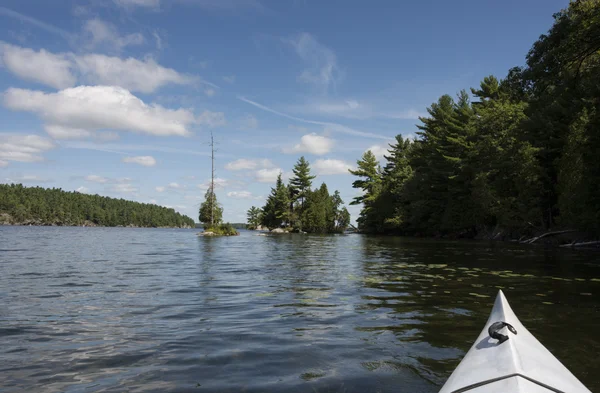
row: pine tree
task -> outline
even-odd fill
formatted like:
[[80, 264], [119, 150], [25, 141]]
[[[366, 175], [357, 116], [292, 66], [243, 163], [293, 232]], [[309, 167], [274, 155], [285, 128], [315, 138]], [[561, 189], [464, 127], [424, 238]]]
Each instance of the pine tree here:
[[199, 211], [199, 221], [205, 225], [205, 226], [210, 225], [219, 225], [222, 221], [222, 217], [223, 211], [222, 207], [218, 203], [216, 195], [210, 187], [205, 194], [205, 201], [201, 205]]
[[375, 206], [381, 190], [381, 170], [374, 154], [369, 150], [363, 154], [362, 159], [357, 161], [358, 168], [355, 170], [349, 170], [350, 173], [361, 178], [353, 182], [352, 187], [362, 190], [362, 195], [356, 196], [349, 205], [355, 205], [362, 204], [363, 207], [357, 222], [361, 230], [372, 231], [378, 231], [383, 223], [383, 218], [378, 215]]
[[293, 176], [290, 180], [291, 189], [294, 201], [300, 200], [301, 209], [303, 208], [306, 195], [310, 190], [312, 185], [312, 181], [317, 176], [312, 176], [310, 173], [310, 166], [308, 161], [302, 155], [295, 165], [293, 169]]

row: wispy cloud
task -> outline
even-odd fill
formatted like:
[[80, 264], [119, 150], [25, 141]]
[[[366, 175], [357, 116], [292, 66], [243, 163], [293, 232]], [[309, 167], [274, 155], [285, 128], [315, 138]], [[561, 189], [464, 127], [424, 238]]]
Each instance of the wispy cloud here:
[[4, 164], [1, 166], [8, 166], [8, 161], [25, 162], [39, 162], [44, 160], [44, 153], [55, 148], [56, 144], [50, 139], [38, 136], [39, 135], [30, 135], [10, 134], [6, 133], [4, 134], [0, 134], [0, 159]]
[[136, 156], [132, 157], [125, 157], [121, 160], [126, 163], [132, 163], [140, 165], [149, 167], [157, 165], [156, 164], [156, 160], [154, 157], [150, 156]]
[[225, 165], [225, 169], [232, 171], [247, 170], [253, 170], [261, 167], [264, 168], [269, 168], [273, 167], [273, 163], [268, 159], [244, 159], [243, 158], [230, 162]]
[[21, 21], [37, 27], [48, 32], [59, 36], [67, 40], [73, 40], [73, 35], [66, 31], [62, 29], [39, 20], [29, 16], [25, 15], [4, 7], [0, 7], [0, 15], [7, 16]]
[[312, 97], [305, 103], [288, 106], [288, 110], [293, 113], [306, 115], [321, 116], [332, 116], [350, 119], [359, 119], [361, 120], [374, 118], [395, 119], [417, 119], [425, 114], [413, 109], [409, 109], [401, 111], [388, 111], [381, 108], [390, 107], [392, 103], [378, 103], [361, 101], [350, 98], [342, 100], [332, 100], [316, 99]]
[[301, 118], [297, 117], [278, 111], [267, 106], [251, 100], [243, 96], [238, 96], [238, 99], [265, 111], [293, 120], [309, 124], [321, 125], [327, 127], [327, 131], [343, 133], [357, 136], [381, 139], [389, 139], [389, 136], [359, 131], [337, 123], [318, 121]]
[[336, 83], [340, 80], [342, 75], [337, 64], [337, 57], [333, 51], [320, 43], [315, 37], [305, 32], [291, 38], [284, 38], [283, 41], [293, 47], [296, 53], [302, 60], [305, 63], [306, 67], [298, 77], [299, 81], [314, 85], [326, 92], [332, 86], [335, 90]]

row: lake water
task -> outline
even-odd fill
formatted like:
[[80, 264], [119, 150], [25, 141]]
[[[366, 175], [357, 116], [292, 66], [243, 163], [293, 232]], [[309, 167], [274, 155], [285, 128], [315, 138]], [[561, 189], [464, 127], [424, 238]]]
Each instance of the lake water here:
[[238, 238], [198, 238], [193, 230], [102, 228], [0, 227], [0, 391], [5, 392], [364, 392], [436, 393], [483, 328], [498, 290], [502, 288], [522, 323], [592, 391], [600, 391], [600, 328], [600, 254], [486, 242], [459, 242], [345, 235], [328, 236], [282, 235], [259, 236], [257, 232], [244, 231]]

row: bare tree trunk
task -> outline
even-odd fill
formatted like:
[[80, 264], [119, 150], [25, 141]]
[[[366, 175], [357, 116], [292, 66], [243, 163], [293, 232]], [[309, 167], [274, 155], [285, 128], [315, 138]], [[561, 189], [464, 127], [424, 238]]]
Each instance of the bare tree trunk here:
[[532, 244], [542, 238], [550, 236], [560, 235], [560, 234], [576, 232], [578, 230], [564, 230], [560, 231], [548, 232], [536, 237], [519, 242], [522, 244]]
[[560, 245], [560, 247], [568, 248], [569, 247], [576, 247], [595, 246], [600, 246], [600, 241], [591, 241], [589, 242], [581, 242], [577, 243], [575, 242], [568, 244]]
[[211, 175], [210, 196], [211, 200], [210, 204], [211, 214], [211, 227], [214, 226], [214, 143], [213, 134], [211, 130]]

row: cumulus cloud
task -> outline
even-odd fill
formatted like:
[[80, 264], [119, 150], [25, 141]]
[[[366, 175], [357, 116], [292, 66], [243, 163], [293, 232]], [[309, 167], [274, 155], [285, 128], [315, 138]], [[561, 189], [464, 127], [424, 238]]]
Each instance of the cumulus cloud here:
[[261, 167], [264, 168], [268, 168], [273, 167], [273, 163], [268, 159], [243, 159], [243, 158], [228, 163], [225, 165], [225, 169], [233, 171], [244, 170], [253, 170]]
[[105, 85], [114, 85], [119, 86], [131, 91], [150, 93], [167, 84], [187, 84], [196, 81], [194, 77], [182, 74], [173, 69], [164, 67], [158, 64], [151, 58], [147, 58], [143, 61], [130, 57], [126, 59], [98, 54], [90, 54], [82, 56], [73, 56], [74, 65], [81, 74], [83, 80], [89, 83]]
[[252, 193], [248, 191], [231, 191], [233, 192], [228, 192], [227, 195], [229, 197], [239, 199], [249, 199], [253, 197]]
[[333, 159], [317, 159], [312, 166], [315, 170], [318, 175], [334, 175], [349, 174], [348, 170], [353, 168], [351, 165], [341, 160]]
[[211, 88], [206, 88], [204, 91], [205, 95], [209, 97], [210, 97], [214, 96], [216, 92], [215, 89]]
[[379, 145], [374, 145], [370, 147], [364, 152], [370, 150], [380, 162], [384, 160], [384, 155], [389, 155], [388, 147], [383, 146]]
[[156, 164], [156, 160], [151, 156], [136, 156], [132, 157], [125, 157], [121, 160], [126, 163], [133, 163], [149, 167], [153, 166]]
[[103, 184], [108, 182], [109, 180], [108, 178], [97, 175], [91, 174], [93, 175], [87, 175], [85, 178], [86, 181], [92, 182], [99, 183]]
[[166, 188], [163, 186], [158, 186], [154, 188], [156, 189], [155, 190], [158, 192], [164, 192]]
[[150, 57], [140, 60], [131, 57], [124, 59], [118, 57], [99, 54], [80, 55], [72, 53], [52, 53], [42, 49], [37, 51], [0, 42], [0, 62], [11, 72], [22, 79], [37, 82], [58, 89], [63, 89], [74, 86], [78, 83], [98, 84], [102, 85], [119, 86], [135, 92], [151, 93], [163, 86], [170, 84], [189, 84], [200, 80], [197, 77], [180, 73], [170, 68], [163, 67]]
[[3, 64], [8, 70], [22, 79], [37, 82], [58, 89], [60, 89], [73, 86], [76, 82], [76, 78], [71, 71], [72, 64], [64, 54], [53, 54], [43, 49], [36, 51], [0, 42], [0, 64]]
[[89, 194], [90, 191], [89, 188], [88, 188], [84, 186], [80, 186], [74, 191], [85, 194]]
[[274, 183], [277, 179], [278, 175], [284, 172], [279, 168], [275, 168], [271, 169], [261, 169], [255, 172], [255, 178], [258, 182], [267, 183]]
[[1, 134], [0, 135], [0, 160], [6, 163], [4, 166], [8, 165], [8, 161], [27, 162], [38, 162], [44, 160], [43, 153], [52, 149], [56, 146], [52, 140], [35, 135]]
[[327, 154], [331, 150], [334, 141], [332, 139], [322, 136], [318, 135], [315, 133], [310, 133], [312, 134], [307, 134], [301, 137], [300, 143], [296, 145], [292, 148], [284, 149], [284, 153], [308, 153], [316, 155], [320, 155]]
[[14, 88], [9, 88], [4, 94], [4, 103], [9, 109], [36, 113], [45, 120], [48, 125], [57, 126], [73, 129], [88, 130], [107, 129], [139, 132], [159, 136], [167, 136], [171, 135], [186, 136], [190, 134], [188, 126], [196, 121], [192, 112], [184, 109], [171, 110], [156, 104], [147, 104], [125, 89], [114, 86], [81, 86], [70, 88], [54, 93]]

